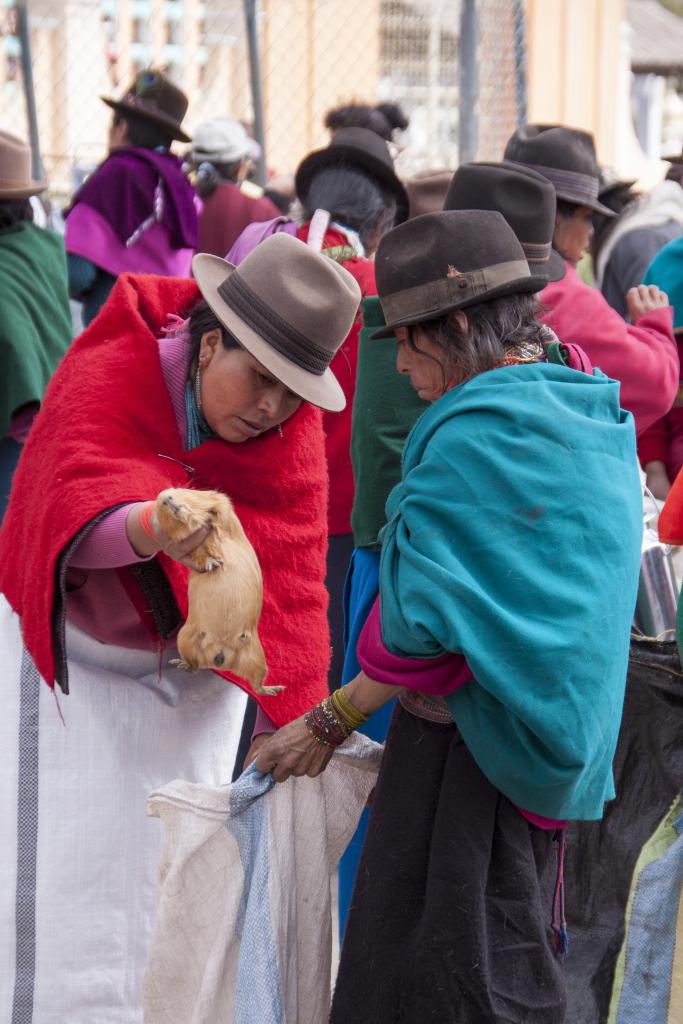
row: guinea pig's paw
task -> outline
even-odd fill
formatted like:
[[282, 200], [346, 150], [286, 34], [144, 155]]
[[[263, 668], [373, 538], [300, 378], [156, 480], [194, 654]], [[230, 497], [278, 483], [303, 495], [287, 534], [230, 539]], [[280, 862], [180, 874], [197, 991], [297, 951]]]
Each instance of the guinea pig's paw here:
[[192, 672], [193, 670], [192, 666], [188, 662], [181, 658], [170, 660], [169, 664], [174, 667], [180, 668], [182, 670], [188, 672]]
[[258, 684], [254, 683], [253, 686], [254, 691], [262, 695], [276, 695], [287, 687], [282, 685], [270, 686], [266, 686], [262, 684]]

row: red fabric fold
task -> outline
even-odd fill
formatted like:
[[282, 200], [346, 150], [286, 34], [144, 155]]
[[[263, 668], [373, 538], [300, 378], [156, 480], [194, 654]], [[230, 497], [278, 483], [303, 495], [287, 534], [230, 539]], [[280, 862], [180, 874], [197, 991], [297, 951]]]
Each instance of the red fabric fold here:
[[[52, 380], [17, 469], [10, 503], [0, 534], [0, 589], [21, 619], [24, 642], [43, 678], [54, 687], [59, 637], [57, 573], [61, 554], [83, 527], [105, 511], [123, 503], [152, 499], [167, 486], [215, 488], [229, 495], [260, 560], [264, 579], [264, 606], [260, 631], [269, 666], [269, 683], [287, 685], [279, 696], [255, 697], [278, 727], [293, 719], [325, 696], [329, 649], [325, 577], [327, 482], [323, 435], [320, 412], [306, 404], [285, 424], [283, 438], [275, 431], [238, 445], [213, 440], [190, 452], [183, 451], [171, 402], [163, 379], [156, 340], [169, 312], [185, 315], [200, 296], [194, 281], [127, 273], [120, 278], [102, 312], [72, 346]], [[187, 609], [187, 569], [163, 556], [158, 556], [183, 616]], [[226, 673], [220, 673], [251, 692], [247, 683]]]

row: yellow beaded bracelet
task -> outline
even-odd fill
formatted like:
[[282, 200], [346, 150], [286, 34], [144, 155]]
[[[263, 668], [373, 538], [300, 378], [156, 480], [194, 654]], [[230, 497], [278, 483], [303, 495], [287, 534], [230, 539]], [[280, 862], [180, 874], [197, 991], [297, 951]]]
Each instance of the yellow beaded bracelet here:
[[369, 715], [364, 714], [352, 704], [343, 686], [332, 693], [331, 698], [335, 712], [348, 728], [355, 730], [368, 721]]

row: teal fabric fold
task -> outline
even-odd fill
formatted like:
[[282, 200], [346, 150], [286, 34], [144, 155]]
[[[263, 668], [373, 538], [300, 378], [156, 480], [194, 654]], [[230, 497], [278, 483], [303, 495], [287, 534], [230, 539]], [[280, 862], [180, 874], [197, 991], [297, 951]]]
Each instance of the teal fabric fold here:
[[627, 668], [630, 629], [638, 586], [642, 528], [642, 506], [632, 415], [619, 407], [619, 384], [597, 371], [591, 376], [557, 365], [545, 363], [504, 367], [481, 375], [446, 394], [423, 414], [408, 438], [404, 453], [402, 481], [389, 496], [382, 546], [380, 578], [382, 633], [387, 648], [399, 656], [426, 658], [448, 651], [464, 654], [476, 679], [446, 699], [453, 717], [475, 759], [490, 781], [517, 805], [551, 818], [594, 819], [602, 817], [604, 802], [614, 796], [611, 766], [619, 727]]

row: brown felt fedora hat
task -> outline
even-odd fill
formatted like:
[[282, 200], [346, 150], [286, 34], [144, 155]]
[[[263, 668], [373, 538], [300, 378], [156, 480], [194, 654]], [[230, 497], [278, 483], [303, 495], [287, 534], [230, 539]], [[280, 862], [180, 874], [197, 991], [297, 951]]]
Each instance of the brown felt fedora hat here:
[[540, 174], [529, 168], [507, 163], [481, 163], [462, 164], [453, 175], [443, 206], [444, 210], [496, 210], [501, 213], [514, 232], [523, 249], [532, 274], [544, 277], [547, 282], [563, 279], [566, 273], [566, 265], [559, 253], [552, 249], [552, 240], [555, 226], [556, 198], [554, 186]]
[[341, 164], [347, 164], [361, 169], [392, 194], [396, 201], [396, 223], [402, 223], [408, 217], [409, 199], [405, 188], [395, 172], [388, 144], [374, 132], [365, 128], [350, 127], [337, 131], [328, 146], [312, 152], [303, 159], [296, 172], [295, 183], [297, 197], [304, 204], [313, 176], [324, 168]]
[[198, 254], [193, 258], [192, 270], [203, 297], [224, 326], [246, 350], [294, 393], [316, 406], [329, 411], [341, 411], [346, 405], [344, 392], [328, 366], [352, 327], [360, 304], [361, 292], [353, 276], [335, 261], [314, 251], [296, 238], [281, 232], [271, 236], [255, 248], [237, 268], [221, 258], [207, 254]]
[[504, 154], [504, 160], [531, 167], [553, 183], [558, 198], [577, 205], [587, 207], [609, 217], [615, 216], [614, 212], [599, 202], [600, 174], [593, 137], [589, 132], [560, 125], [529, 124], [519, 128], [508, 141]]
[[419, 216], [388, 232], [381, 240], [375, 257], [376, 285], [387, 325], [373, 333], [372, 338], [388, 337], [400, 326], [406, 326], [438, 318], [448, 312], [509, 294], [539, 292], [548, 281], [544, 276], [532, 275], [522, 247], [501, 213], [494, 211], [447, 211]]
[[414, 217], [428, 213], [438, 212], [444, 208], [444, 199], [448, 190], [453, 174], [452, 170], [441, 169], [419, 172], [409, 179], [405, 179], [405, 187], [409, 197], [410, 204], [409, 217]]
[[47, 186], [46, 181], [37, 181], [33, 179], [31, 169], [32, 160], [30, 147], [16, 136], [4, 131], [0, 131], [0, 200], [17, 200], [31, 197], [45, 190]]
[[188, 100], [185, 94], [160, 72], [152, 68], [139, 72], [134, 81], [121, 99], [102, 97], [103, 102], [116, 111], [130, 114], [165, 128], [173, 138], [183, 142], [191, 142], [190, 138], [182, 128], [181, 123], [187, 111]]

